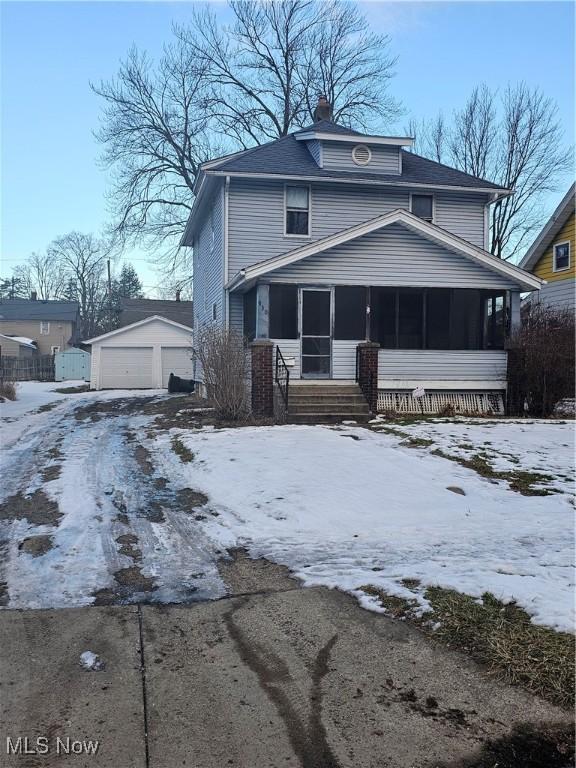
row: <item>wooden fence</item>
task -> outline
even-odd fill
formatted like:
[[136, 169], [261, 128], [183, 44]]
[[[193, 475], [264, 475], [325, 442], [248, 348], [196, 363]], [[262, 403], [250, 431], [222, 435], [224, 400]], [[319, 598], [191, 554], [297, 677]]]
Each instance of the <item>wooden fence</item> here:
[[38, 356], [24, 357], [0, 356], [0, 383], [6, 381], [55, 381], [54, 358], [52, 355], [36, 355]]

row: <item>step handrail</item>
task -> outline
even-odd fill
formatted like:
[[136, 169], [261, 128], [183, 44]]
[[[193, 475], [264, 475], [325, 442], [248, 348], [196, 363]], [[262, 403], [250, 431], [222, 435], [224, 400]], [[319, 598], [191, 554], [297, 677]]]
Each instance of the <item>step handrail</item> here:
[[284, 358], [278, 345], [276, 346], [275, 369], [275, 382], [278, 387], [284, 403], [286, 414], [288, 411], [289, 384], [290, 378], [290, 372]]

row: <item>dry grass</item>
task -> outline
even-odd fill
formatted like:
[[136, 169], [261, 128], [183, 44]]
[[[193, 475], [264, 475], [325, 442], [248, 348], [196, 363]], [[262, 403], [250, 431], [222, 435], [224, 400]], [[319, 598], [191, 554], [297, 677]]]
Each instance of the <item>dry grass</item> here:
[[173, 437], [171, 441], [171, 447], [174, 452], [179, 456], [180, 460], [184, 463], [189, 463], [193, 461], [196, 455], [186, 447], [178, 437]]
[[575, 640], [572, 635], [533, 624], [526, 612], [513, 603], [504, 604], [489, 593], [484, 594], [481, 603], [470, 596], [436, 586], [426, 589], [425, 595], [433, 610], [419, 617], [414, 613], [416, 601], [391, 596], [373, 586], [361, 587], [367, 593], [378, 597], [383, 606], [398, 618], [405, 618], [427, 633], [432, 633], [431, 626], [437, 626], [432, 635], [436, 641], [465, 652], [489, 668], [491, 672], [510, 683], [520, 685], [560, 706], [569, 707], [574, 705]]
[[3, 381], [0, 385], [0, 399], [5, 399], [15, 401], [17, 398], [16, 386], [15, 386], [14, 382], [8, 381]]
[[548, 488], [535, 488], [534, 485], [550, 482], [554, 480], [552, 476], [542, 473], [523, 471], [525, 470], [495, 471], [484, 455], [476, 454], [469, 458], [454, 455], [447, 453], [441, 449], [435, 449], [430, 453], [448, 459], [476, 472], [481, 476], [490, 479], [508, 481], [510, 489], [526, 496], [545, 496], [553, 494], [555, 490]]
[[90, 387], [87, 383], [86, 385], [82, 385], [65, 387], [54, 389], [53, 391], [60, 394], [76, 394], [88, 392], [90, 391]]

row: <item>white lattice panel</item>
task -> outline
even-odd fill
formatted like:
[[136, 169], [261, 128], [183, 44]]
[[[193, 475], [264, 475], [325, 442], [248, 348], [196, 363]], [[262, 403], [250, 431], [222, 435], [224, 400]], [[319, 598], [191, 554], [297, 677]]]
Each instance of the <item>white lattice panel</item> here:
[[421, 413], [441, 413], [452, 408], [457, 414], [472, 413], [484, 413], [504, 414], [504, 401], [502, 392], [446, 392], [442, 391], [434, 392], [427, 392], [422, 398], [413, 398], [411, 393], [378, 390], [378, 411], [416, 414]]

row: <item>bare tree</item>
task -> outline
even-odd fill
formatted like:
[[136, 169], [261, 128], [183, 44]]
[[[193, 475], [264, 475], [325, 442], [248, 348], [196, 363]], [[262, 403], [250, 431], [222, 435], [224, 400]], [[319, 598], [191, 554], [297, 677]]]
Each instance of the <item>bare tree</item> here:
[[103, 162], [111, 174], [110, 204], [115, 218], [114, 232], [124, 240], [141, 241], [166, 254], [163, 265], [168, 273], [185, 266], [190, 271], [177, 245], [193, 203], [193, 187], [200, 163], [210, 157], [248, 147], [283, 136], [310, 121], [319, 93], [325, 93], [334, 104], [335, 117], [348, 124], [384, 123], [397, 115], [398, 107], [388, 93], [387, 84], [393, 73], [394, 61], [388, 54], [389, 38], [370, 33], [367, 22], [355, 6], [338, 2], [326, 3], [315, 0], [282, 0], [278, 2], [230, 0], [231, 25], [221, 25], [210, 9], [195, 10], [190, 25], [174, 27], [174, 39], [156, 65], [133, 48], [114, 80], [91, 86], [104, 102], [103, 122], [96, 135], [104, 147]]
[[521, 83], [515, 86], [510, 86], [500, 95], [484, 85], [475, 88], [463, 109], [455, 112], [450, 126], [446, 127], [441, 115], [431, 121], [410, 124], [417, 135], [417, 151], [440, 162], [445, 162], [478, 177], [488, 179], [505, 188], [514, 190], [514, 194], [499, 201], [491, 209], [490, 252], [501, 258], [514, 259], [526, 245], [529, 238], [543, 223], [545, 218], [542, 203], [544, 196], [551, 191], [556, 191], [573, 163], [573, 150], [565, 148], [556, 104], [539, 90]]
[[35, 292], [40, 300], [60, 299], [66, 284], [66, 277], [57, 262], [47, 253], [41, 253], [33, 252], [24, 264], [17, 266], [14, 270], [14, 274], [20, 281], [27, 295]]
[[75, 299], [79, 302], [81, 323], [81, 334], [83, 338], [88, 338], [99, 331], [107, 313], [109, 297], [105, 277], [107, 259], [111, 257], [112, 252], [110, 243], [91, 234], [71, 232], [53, 241], [48, 247], [47, 253], [61, 271], [66, 283], [65, 296], [70, 299]]
[[91, 87], [105, 102], [102, 124], [96, 135], [104, 147], [102, 162], [111, 172], [111, 186], [109, 198], [115, 219], [114, 234], [123, 242], [144, 239], [151, 246], [159, 246], [167, 242], [173, 244], [181, 235], [193, 204], [193, 185], [201, 162], [209, 156], [211, 150], [206, 131], [207, 122], [202, 106], [202, 75], [187, 47], [177, 44], [166, 49], [156, 68], [145, 55], [132, 48], [115, 79]]

